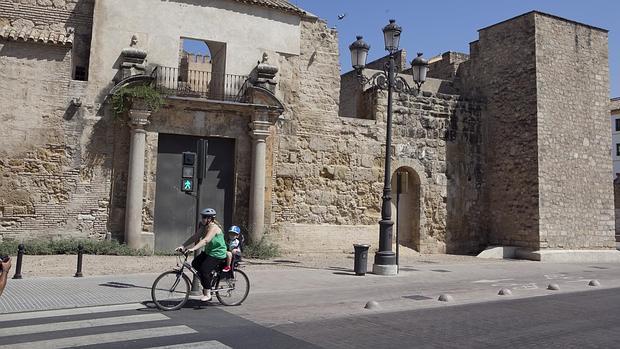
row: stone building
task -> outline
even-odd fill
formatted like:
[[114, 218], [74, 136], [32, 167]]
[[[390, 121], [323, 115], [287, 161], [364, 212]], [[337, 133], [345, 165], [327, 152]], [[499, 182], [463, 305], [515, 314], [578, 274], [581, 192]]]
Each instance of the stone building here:
[[611, 152], [613, 160], [614, 195], [615, 200], [615, 227], [616, 241], [620, 243], [620, 97], [610, 99], [610, 112], [612, 141], [611, 148]]
[[[1, 118], [0, 183], [0, 235], [4, 240], [76, 236], [113, 237], [136, 247], [171, 248], [192, 231], [198, 207], [214, 206], [223, 224], [242, 224], [254, 240], [267, 235], [287, 249], [322, 250], [350, 250], [353, 242], [377, 243], [382, 185], [386, 120], [386, 92], [357, 85], [355, 73], [339, 74], [338, 33], [316, 17], [284, 0], [223, 0], [201, 3], [178, 1], [71, 0], [54, 2], [0, 0], [0, 83], [3, 90]], [[407, 191], [398, 195], [398, 225], [403, 244], [426, 253], [476, 253], [491, 245], [519, 247], [521, 257], [552, 260], [545, 252], [560, 250], [588, 258], [614, 258], [614, 213], [608, 138], [608, 74], [607, 31], [539, 12], [531, 12], [480, 30], [480, 39], [470, 44], [470, 54], [449, 52], [434, 60], [420, 96], [397, 95], [394, 119], [394, 181], [398, 172], [407, 178]], [[180, 73], [179, 48], [184, 37], [205, 41], [211, 53], [211, 78], [186, 83]], [[112, 95], [136, 85], [153, 85], [165, 99], [162, 108], [153, 112], [136, 102], [126, 115], [115, 116], [110, 101]], [[198, 155], [192, 173], [183, 171], [187, 151]], [[402, 74], [407, 74], [406, 51], [398, 54]], [[185, 174], [191, 181], [192, 190], [184, 193]], [[382, 63], [369, 63], [368, 75]], [[86, 74], [78, 74], [83, 65], [88, 67]]]
[[616, 178], [620, 173], [620, 97], [610, 99], [610, 112], [612, 140], [612, 146], [613, 170], [613, 177]]

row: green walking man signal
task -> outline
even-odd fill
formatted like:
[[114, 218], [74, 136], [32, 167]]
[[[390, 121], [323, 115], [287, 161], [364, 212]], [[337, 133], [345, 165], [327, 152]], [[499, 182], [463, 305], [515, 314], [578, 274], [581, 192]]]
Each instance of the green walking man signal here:
[[194, 173], [196, 158], [196, 153], [190, 152], [183, 152], [182, 157], [183, 161], [182, 166], [181, 191], [186, 192], [194, 192]]
[[182, 184], [182, 190], [188, 192], [192, 192], [193, 190], [193, 180], [191, 179], [183, 179]]

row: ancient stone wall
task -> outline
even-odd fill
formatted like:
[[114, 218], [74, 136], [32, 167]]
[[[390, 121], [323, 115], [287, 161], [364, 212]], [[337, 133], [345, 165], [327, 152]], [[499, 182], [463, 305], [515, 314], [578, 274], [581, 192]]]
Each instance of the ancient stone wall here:
[[[98, 115], [100, 106], [94, 103], [86, 82], [72, 80], [72, 60], [75, 61], [75, 51], [70, 44], [36, 43], [19, 40], [0, 41], [0, 90], [0, 102], [3, 107], [0, 113], [0, 187], [3, 194], [0, 200], [0, 238], [19, 239], [60, 236], [103, 237], [107, 231], [109, 186], [110, 134]], [[68, 27], [76, 28], [76, 35], [85, 35], [93, 17], [88, 18], [86, 7], [92, 7], [92, 1], [0, 1], [0, 24], [19, 30], [33, 28], [66, 36]]]
[[484, 204], [482, 208], [485, 219], [480, 229], [480, 233], [488, 236], [488, 243], [538, 248], [539, 218], [538, 204], [539, 200], [537, 115], [535, 37], [535, 23], [533, 14], [528, 14], [479, 30], [479, 40], [471, 44], [470, 60], [462, 64], [459, 70], [462, 92], [466, 95], [486, 103], [481, 118], [480, 140], [483, 154], [482, 168], [483, 178], [480, 188], [482, 192]]
[[615, 248], [614, 231], [615, 227], [612, 179], [612, 160], [609, 153], [610, 145], [609, 118], [609, 83], [607, 31], [537, 13], [535, 17], [536, 25], [536, 76], [537, 86], [540, 235], [541, 247], [578, 249], [583, 248]]
[[613, 180], [614, 195], [615, 217], [615, 238], [616, 242], [620, 242], [620, 177], [618, 176]]
[[[421, 192], [420, 202], [422, 217], [420, 217], [420, 242], [414, 248], [426, 253], [465, 253], [478, 251], [486, 242], [479, 231], [481, 198], [478, 190], [482, 182], [480, 146], [479, 138], [481, 107], [479, 103], [465, 100], [459, 96], [423, 91], [419, 97], [413, 97], [402, 94], [395, 96], [393, 123], [393, 138], [394, 154], [393, 171], [397, 171], [399, 167], [412, 168], [420, 178]], [[384, 131], [387, 106], [387, 92], [382, 91], [377, 98], [378, 102], [375, 115]], [[384, 150], [375, 155], [381, 158]], [[386, 134], [381, 130], [379, 134]], [[409, 217], [403, 216], [401, 220]]]
[[428, 77], [446, 80], [452, 80], [456, 77], [456, 73], [459, 65], [469, 59], [469, 55], [463, 53], [455, 52], [446, 52], [442, 54], [442, 55], [440, 60], [434, 62], [429, 65], [429, 69], [427, 75]]
[[[336, 37], [323, 22], [302, 22], [302, 51], [298, 61], [289, 66], [281, 64], [282, 81], [286, 81], [288, 69], [300, 68], [292, 73], [294, 85], [290, 87], [294, 94], [285, 96], [285, 104], [289, 106], [286, 123], [278, 133], [279, 137], [273, 203], [273, 224], [286, 241], [284, 248], [349, 249], [353, 242], [369, 242], [376, 245], [383, 187], [387, 93], [383, 91], [366, 90], [363, 97], [372, 101], [367, 115], [338, 115], [337, 107], [339, 82], [334, 75], [338, 57], [328, 52], [337, 52]], [[392, 170], [405, 169], [419, 179], [419, 220], [422, 232], [410, 246], [425, 252], [461, 251], [479, 247], [478, 238], [473, 244], [468, 241], [475, 233], [474, 225], [477, 220], [475, 187], [479, 182], [478, 156], [465, 156], [466, 152], [477, 151], [475, 119], [479, 117], [479, 105], [452, 96], [427, 92], [419, 97], [395, 96], [394, 131], [393, 146], [395, 150]], [[461, 192], [467, 192], [471, 203], [463, 203], [456, 196]], [[413, 219], [411, 214], [402, 213], [401, 219]], [[447, 157], [454, 158], [453, 165], [448, 165]]]
[[[72, 77], [86, 81], [88, 72], [93, 18], [94, 0], [0, 0], [0, 29], [7, 25], [18, 30], [30, 28], [64, 34], [73, 31], [73, 40], [71, 54], [71, 66], [70, 70]], [[76, 68], [78, 72], [76, 77]]]

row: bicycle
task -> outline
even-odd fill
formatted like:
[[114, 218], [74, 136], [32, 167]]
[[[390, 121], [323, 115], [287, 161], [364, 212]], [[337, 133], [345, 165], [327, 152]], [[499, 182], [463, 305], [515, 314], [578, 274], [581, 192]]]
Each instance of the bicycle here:
[[[198, 273], [187, 260], [188, 258], [188, 253], [178, 254], [177, 267], [163, 273], [156, 278], [153, 284], [151, 291], [152, 300], [159, 309], [166, 311], [176, 310], [181, 308], [188, 301], [193, 283], [185, 272], [186, 269], [199, 279]], [[233, 264], [230, 272], [222, 272], [222, 265], [218, 266], [212, 273], [211, 289], [220, 303], [226, 306], [232, 306], [239, 305], [247, 298], [250, 287], [249, 279], [245, 273], [239, 269], [239, 262], [237, 261]], [[186, 258], [182, 260], [182, 255]]]

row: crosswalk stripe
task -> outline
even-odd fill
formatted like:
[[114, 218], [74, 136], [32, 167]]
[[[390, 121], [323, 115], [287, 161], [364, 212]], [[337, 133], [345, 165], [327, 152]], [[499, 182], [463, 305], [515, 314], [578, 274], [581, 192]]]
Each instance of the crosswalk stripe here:
[[97, 313], [140, 309], [145, 307], [144, 305], [137, 303], [132, 304], [125, 304], [105, 306], [78, 308], [54, 310], [33, 312], [3, 314], [0, 318], [0, 323], [9, 321], [13, 321], [29, 319], [53, 317], [71, 315], [88, 314]]
[[90, 335], [63, 338], [29, 342], [4, 345], [0, 345], [0, 349], [23, 349], [38, 348], [53, 349], [72, 348], [81, 346], [119, 342], [133, 340], [188, 334], [198, 332], [188, 327], [183, 325], [178, 326], [164, 327], [146, 329]]
[[118, 325], [164, 320], [169, 319], [170, 318], [162, 314], [157, 313], [155, 314], [151, 314], [124, 316], [104, 318], [83, 320], [52, 323], [46, 324], [21, 326], [17, 327], [0, 328], [0, 337], [30, 334], [57, 331], [88, 328], [101, 326]]
[[230, 347], [225, 345], [218, 341], [212, 340], [213, 341], [199, 342], [189, 343], [185, 343], [173, 345], [155, 347], [147, 348], [148, 349], [233, 349]]

